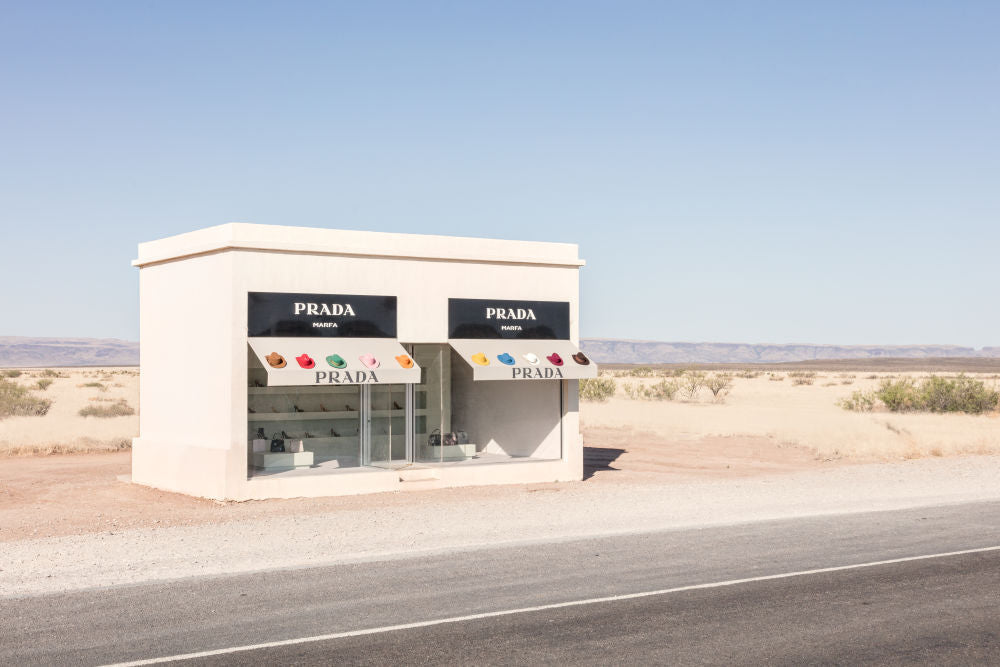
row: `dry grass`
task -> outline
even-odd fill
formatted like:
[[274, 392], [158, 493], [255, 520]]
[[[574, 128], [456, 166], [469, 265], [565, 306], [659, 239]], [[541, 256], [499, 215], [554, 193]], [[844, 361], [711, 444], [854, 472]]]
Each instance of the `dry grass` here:
[[39, 387], [25, 387], [15, 381], [6, 378], [0, 378], [0, 419], [11, 417], [43, 417], [48, 411], [52, 403], [51, 399], [41, 398], [32, 393]]
[[131, 439], [103, 440], [97, 440], [90, 438], [81, 438], [73, 441], [58, 443], [33, 443], [17, 445], [0, 441], [0, 457], [7, 456], [33, 456], [63, 454], [81, 454], [114, 452], [127, 450], [131, 449]]
[[[44, 369], [24, 370], [18, 381], [33, 390], [36, 396], [52, 402], [45, 416], [12, 416], [0, 420], [0, 456], [20, 456], [36, 454], [102, 452], [111, 452], [129, 448], [132, 437], [138, 435], [138, 417], [134, 415], [97, 419], [81, 416], [79, 409], [94, 405], [116, 405], [123, 401], [131, 407], [138, 403], [138, 368], [116, 369]], [[104, 375], [111, 375], [121, 387], [108, 386], [106, 391], [95, 391], [95, 387], [78, 387]], [[47, 383], [44, 391], [38, 389], [38, 382]]]
[[135, 414], [135, 410], [124, 400], [119, 400], [109, 404], [99, 404], [86, 406], [78, 411], [79, 416], [88, 417], [108, 418], [130, 416]]

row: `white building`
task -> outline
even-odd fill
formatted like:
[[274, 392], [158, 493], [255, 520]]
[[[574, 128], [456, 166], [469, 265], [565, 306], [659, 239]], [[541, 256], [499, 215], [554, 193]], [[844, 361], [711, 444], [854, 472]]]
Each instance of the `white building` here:
[[574, 244], [545, 243], [240, 224], [228, 224], [141, 244], [134, 265], [140, 268], [140, 434], [133, 442], [132, 480], [137, 483], [209, 498], [237, 500], [349, 494], [448, 486], [581, 480], [583, 469], [578, 407], [578, 378], [595, 377], [598, 369], [578, 351], [579, 269], [584, 265]]

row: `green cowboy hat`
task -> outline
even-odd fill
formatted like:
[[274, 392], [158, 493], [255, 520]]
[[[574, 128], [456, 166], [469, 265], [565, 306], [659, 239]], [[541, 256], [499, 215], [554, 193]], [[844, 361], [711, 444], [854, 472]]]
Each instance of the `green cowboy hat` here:
[[346, 362], [343, 358], [336, 354], [333, 354], [326, 357], [327, 363], [334, 368], [341, 369], [346, 367]]

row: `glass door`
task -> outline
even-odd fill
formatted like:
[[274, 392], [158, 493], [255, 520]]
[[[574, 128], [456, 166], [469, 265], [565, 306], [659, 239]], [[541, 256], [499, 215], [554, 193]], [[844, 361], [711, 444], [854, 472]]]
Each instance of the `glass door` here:
[[378, 384], [366, 386], [367, 402], [366, 400], [367, 465], [392, 468], [404, 467], [412, 460], [408, 453], [407, 422], [406, 418], [408, 397], [407, 384]]

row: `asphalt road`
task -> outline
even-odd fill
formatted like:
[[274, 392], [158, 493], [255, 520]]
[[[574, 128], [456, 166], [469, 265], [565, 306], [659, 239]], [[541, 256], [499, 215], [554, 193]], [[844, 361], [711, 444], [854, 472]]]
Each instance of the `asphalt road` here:
[[797, 664], [1000, 664], [1000, 551], [988, 551], [814, 573], [808, 571], [1000, 545], [1000, 502], [806, 519], [495, 548], [449, 554], [158, 583], [0, 601], [0, 665], [97, 665], [208, 651], [412, 623], [790, 573], [801, 575], [464, 620], [194, 658], [184, 664], [527, 664], [550, 663]]

